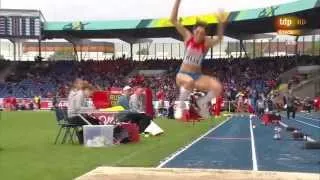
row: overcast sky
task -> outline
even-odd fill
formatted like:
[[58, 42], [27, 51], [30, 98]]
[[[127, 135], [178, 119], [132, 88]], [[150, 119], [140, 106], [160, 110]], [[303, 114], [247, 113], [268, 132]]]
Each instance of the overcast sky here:
[[[98, 20], [121, 19], [153, 18], [168, 17], [170, 13], [174, 0], [1, 0], [1, 7], [4, 8], [27, 9], [40, 9], [47, 20], [54, 21], [81, 20]], [[261, 7], [266, 7], [272, 5], [295, 1], [297, 0], [182, 0], [181, 15], [191, 15], [215, 12], [217, 9], [222, 8], [228, 11]]]

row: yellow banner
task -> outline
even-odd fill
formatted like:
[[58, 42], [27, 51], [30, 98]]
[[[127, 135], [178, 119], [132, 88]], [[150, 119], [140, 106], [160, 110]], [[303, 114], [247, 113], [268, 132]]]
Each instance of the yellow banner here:
[[[206, 23], [209, 24], [213, 24], [218, 23], [217, 13], [212, 13], [214, 14], [209, 14], [197, 16], [193, 16], [183, 17], [179, 19], [182, 25], [187, 26], [191, 26], [196, 24], [198, 20]], [[169, 18], [162, 18], [164, 19], [155, 20], [152, 25], [152, 26], [157, 27], [171, 27], [173, 26]], [[230, 13], [229, 12], [225, 12], [224, 15], [225, 17], [226, 21]]]

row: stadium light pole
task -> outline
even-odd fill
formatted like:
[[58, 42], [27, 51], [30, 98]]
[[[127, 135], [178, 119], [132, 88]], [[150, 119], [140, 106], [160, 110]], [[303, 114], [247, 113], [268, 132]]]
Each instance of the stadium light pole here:
[[305, 36], [303, 36], [302, 39], [302, 55], [304, 55], [305, 49]]
[[271, 56], [271, 40], [269, 40], [268, 43], [268, 45], [269, 57]]
[[315, 53], [315, 35], [312, 35], [312, 54], [314, 57]]
[[165, 54], [164, 56], [165, 48], [165, 43], [163, 43], [162, 46], [162, 51], [163, 49], [162, 56], [163, 54], [162, 58], [164, 61], [165, 57], [164, 59]]
[[133, 60], [133, 45], [134, 44], [130, 43], [130, 55], [132, 62]]
[[141, 61], [141, 43], [139, 42], [138, 46], [138, 50], [139, 54], [138, 55], [139, 61]]
[[239, 55], [241, 59], [242, 57], [242, 52], [244, 44], [244, 43], [246, 43], [245, 41], [243, 44], [243, 40], [241, 38], [239, 46], [240, 48], [240, 55]]
[[219, 58], [221, 59], [222, 54], [221, 53], [221, 47], [222, 49], [221, 45], [222, 47], [222, 41], [220, 41], [219, 46]]
[[277, 38], [277, 46], [276, 44], [277, 50], [277, 56], [279, 56], [279, 38]]
[[179, 60], [181, 57], [181, 43], [177, 44], [179, 45]]
[[13, 51], [14, 61], [16, 61], [16, 42], [13, 41]]
[[[1, 37], [0, 40], [0, 56], [2, 53], [2, 48], [1, 43], [2, 45]], [[2, 0], [0, 0], [0, 9], [2, 9]]]
[[298, 55], [298, 44], [299, 36], [296, 36], [295, 41], [295, 55]]
[[261, 40], [260, 43], [260, 57], [263, 57], [263, 40]]
[[228, 40], [227, 45], [227, 57], [230, 58], [230, 48], [229, 50], [230, 47], [230, 43], [229, 45], [230, 42]]
[[123, 42], [121, 45], [121, 49], [122, 55], [121, 53], [122, 57], [124, 53], [123, 50]]
[[285, 49], [286, 57], [288, 53], [287, 52], [287, 39], [285, 42]]
[[[213, 58], [213, 47], [211, 47], [210, 52], [211, 56], [210, 54], [211, 61]], [[212, 34], [211, 39], [213, 39], [214, 38]]]
[[155, 43], [155, 45], [154, 48], [155, 46], [154, 52], [155, 50], [154, 55], [156, 60], [157, 58], [157, 43]]
[[254, 38], [253, 43], [253, 58], [256, 58], [256, 40]]
[[318, 42], [318, 54], [320, 57], [320, 34], [319, 36], [318, 39], [319, 37]]
[[238, 42], [236, 40], [235, 44], [236, 48], [236, 59], [238, 56]]
[[171, 47], [171, 54], [170, 52], [171, 56], [170, 54], [172, 60], [173, 50], [173, 43], [170, 43]]

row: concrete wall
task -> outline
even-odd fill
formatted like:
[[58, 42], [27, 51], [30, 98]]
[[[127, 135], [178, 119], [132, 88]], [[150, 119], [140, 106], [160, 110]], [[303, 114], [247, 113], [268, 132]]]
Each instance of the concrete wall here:
[[305, 97], [309, 97], [313, 98], [318, 95], [319, 95], [320, 91], [320, 76], [318, 76], [308, 81], [304, 82], [293, 88], [293, 94], [298, 97], [304, 98]]
[[296, 67], [294, 68], [293, 68], [285, 72], [280, 75], [280, 80], [281, 78], [282, 83], [288, 83], [289, 79], [290, 81], [292, 77], [297, 71], [297, 67]]

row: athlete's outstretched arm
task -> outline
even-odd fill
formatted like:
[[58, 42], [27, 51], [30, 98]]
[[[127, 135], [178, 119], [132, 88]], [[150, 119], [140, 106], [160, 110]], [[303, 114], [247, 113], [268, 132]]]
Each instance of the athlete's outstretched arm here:
[[186, 41], [190, 39], [192, 35], [190, 31], [181, 24], [178, 20], [178, 12], [180, 5], [181, 0], [176, 0], [172, 11], [170, 19], [172, 24], [173, 24], [181, 36], [183, 37], [184, 41]]
[[212, 39], [211, 38], [207, 38], [206, 40], [206, 44], [207, 48], [210, 48], [216, 45], [222, 41], [223, 40], [225, 27], [226, 25], [227, 17], [223, 11], [220, 11], [218, 14], [218, 18], [217, 16], [218, 21], [217, 36]]

